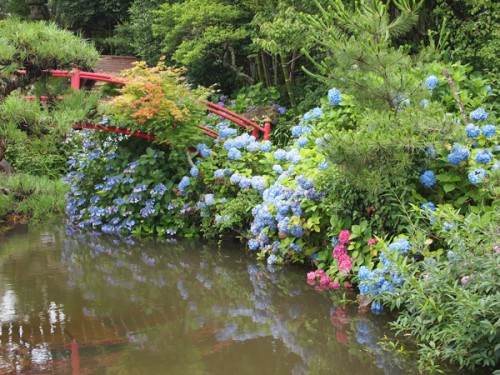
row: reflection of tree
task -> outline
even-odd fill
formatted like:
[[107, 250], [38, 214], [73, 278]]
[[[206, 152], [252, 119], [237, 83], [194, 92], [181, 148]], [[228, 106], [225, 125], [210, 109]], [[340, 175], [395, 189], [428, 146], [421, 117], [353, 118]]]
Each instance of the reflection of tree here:
[[[328, 300], [308, 287], [302, 274], [249, 263], [239, 252], [217, 251], [212, 247], [188, 242], [176, 243], [147, 240], [141, 241], [79, 231], [68, 227], [65, 238], [60, 232], [52, 242], [63, 250], [31, 254], [17, 266], [34, 271], [33, 277], [27, 276], [27, 284], [19, 277], [14, 285], [21, 285], [15, 292], [18, 299], [16, 306], [23, 306], [23, 313], [31, 319], [24, 327], [31, 330], [31, 348], [37, 348], [44, 366], [61, 367], [70, 372], [72, 338], [77, 341], [81, 373], [164, 373], [167, 367], [170, 374], [240, 373], [245, 368], [251, 373], [313, 373], [332, 373], [328, 369], [334, 368], [337, 374], [380, 373], [359, 349], [369, 345], [356, 339], [357, 320], [350, 311], [339, 307], [328, 314]], [[0, 266], [0, 278], [16, 278], [8, 262]], [[25, 352], [24, 366], [31, 366], [36, 352]], [[39, 277], [41, 267], [49, 267], [55, 277]], [[6, 352], [0, 352], [0, 373], [3, 360], [10, 358]], [[41, 336], [36, 327], [43, 327], [46, 336]], [[2, 333], [0, 344], [8, 341]], [[24, 287], [31, 288], [29, 293], [22, 292]], [[18, 334], [12, 342], [22, 341]], [[36, 305], [29, 310], [30, 300]], [[48, 352], [50, 358], [41, 355]]]

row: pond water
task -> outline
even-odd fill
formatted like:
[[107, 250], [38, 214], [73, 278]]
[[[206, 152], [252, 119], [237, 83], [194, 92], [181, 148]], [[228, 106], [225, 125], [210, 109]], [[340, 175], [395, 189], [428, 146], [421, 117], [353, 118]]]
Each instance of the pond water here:
[[79, 231], [58, 224], [37, 228], [20, 227], [0, 236], [0, 374], [219, 374], [351, 374], [414, 374], [414, 365], [392, 353], [383, 350], [377, 343], [387, 332], [385, 317], [358, 316], [354, 304], [346, 307], [335, 306], [332, 292], [318, 292], [306, 283], [305, 269], [294, 267], [281, 268], [266, 266], [242, 250], [239, 244], [210, 245], [202, 242], [177, 242], [129, 239]]

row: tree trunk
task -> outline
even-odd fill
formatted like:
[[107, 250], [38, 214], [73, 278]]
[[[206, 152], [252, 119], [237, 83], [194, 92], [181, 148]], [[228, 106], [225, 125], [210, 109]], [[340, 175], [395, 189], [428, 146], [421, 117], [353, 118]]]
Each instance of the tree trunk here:
[[291, 106], [294, 111], [296, 110], [296, 102], [291, 81], [290, 78], [290, 73], [284, 54], [280, 54], [281, 64], [282, 69], [285, 82], [286, 89], [288, 94]]

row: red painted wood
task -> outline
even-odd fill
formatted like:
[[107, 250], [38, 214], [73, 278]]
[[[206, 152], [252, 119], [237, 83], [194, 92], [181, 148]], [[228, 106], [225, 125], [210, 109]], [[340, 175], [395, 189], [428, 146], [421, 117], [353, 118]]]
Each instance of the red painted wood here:
[[[256, 123], [234, 112], [216, 104], [206, 101], [205, 103], [208, 107], [209, 111], [226, 119], [245, 129], [252, 128], [252, 133], [257, 139], [259, 132], [262, 132], [265, 140], [270, 139], [271, 128], [270, 123], [266, 123], [263, 128]], [[81, 80], [83, 79], [108, 82], [123, 85], [126, 83], [116, 76], [106, 74], [80, 71], [80, 70], [76, 68], [68, 71], [60, 70], [51, 70], [50, 72], [52, 76], [57, 77], [71, 78], [71, 87], [74, 89], [79, 90], [81, 86]], [[198, 126], [209, 136], [217, 139], [218, 133], [206, 127]], [[17, 74], [26, 74], [26, 70], [18, 70]], [[34, 100], [34, 97], [26, 97], [27, 100]], [[40, 100], [44, 100], [42, 96]], [[105, 129], [97, 129], [101, 131]], [[143, 135], [147, 133], [139, 133]], [[123, 130], [125, 129], [115, 128], [118, 129]], [[131, 134], [129, 133], [122, 133], [125, 134]], [[121, 131], [115, 131], [121, 133]]]
[[[76, 130], [80, 130], [84, 129], [106, 131], [128, 135], [149, 140], [155, 140], [156, 138], [154, 135], [142, 132], [137, 131], [133, 132], [129, 129], [125, 129], [113, 126], [106, 126], [94, 124], [75, 124], [71, 127]], [[214, 132], [210, 129], [202, 127], [203, 126], [197, 126], [204, 130], [204, 134], [214, 139], [218, 137], [218, 133]]]

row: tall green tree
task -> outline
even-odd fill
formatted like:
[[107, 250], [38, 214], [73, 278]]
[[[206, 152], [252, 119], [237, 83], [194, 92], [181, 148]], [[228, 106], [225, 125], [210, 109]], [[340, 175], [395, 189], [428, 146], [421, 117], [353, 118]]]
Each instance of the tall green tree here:
[[[162, 39], [162, 47], [168, 58], [178, 64], [187, 66], [191, 74], [196, 71], [208, 66], [218, 66], [223, 68], [246, 83], [251, 84], [255, 82], [248, 68], [246, 47], [250, 42], [250, 34], [248, 26], [252, 16], [247, 8], [228, 1], [216, 0], [187, 0], [179, 3], [165, 3], [161, 5], [153, 28], [154, 34]], [[227, 75], [218, 78], [229, 78]]]
[[252, 24], [255, 30], [254, 32], [253, 43], [260, 52], [257, 51], [259, 72], [263, 72], [263, 81], [269, 83], [266, 60], [263, 55], [263, 52], [271, 56], [274, 67], [274, 77], [273, 84], [277, 87], [280, 81], [277, 74], [279, 69], [282, 73], [282, 77], [290, 103], [294, 109], [297, 105], [293, 86], [294, 86], [298, 66], [300, 66], [302, 56], [301, 49], [309, 50], [313, 44], [313, 40], [311, 34], [312, 28], [307, 24], [302, 21], [301, 12], [305, 10], [300, 1], [280, 1], [273, 7], [272, 12], [264, 8], [259, 11], [254, 18]]
[[106, 39], [112, 36], [116, 25], [121, 24], [128, 21], [129, 17], [128, 10], [133, 0], [108, 0], [104, 1], [92, 0], [51, 0], [51, 13], [58, 24], [68, 29], [81, 32], [84, 36], [93, 40], [100, 51], [107, 53], [112, 53], [113, 51]]
[[449, 36], [449, 42], [445, 57], [452, 61], [461, 61], [470, 65], [477, 69], [497, 76], [497, 81], [500, 73], [500, 67], [498, 63], [498, 57], [500, 53], [500, 2], [485, 0], [434, 0], [432, 6], [427, 11], [434, 20], [434, 24], [439, 24], [445, 20]]
[[350, 94], [357, 100], [357, 104], [362, 107], [391, 110], [396, 113], [399, 106], [407, 96], [412, 88], [412, 83], [407, 72], [415, 63], [405, 46], [394, 47], [394, 41], [409, 32], [418, 20], [417, 12], [422, 5], [423, 0], [393, 0], [399, 11], [399, 15], [391, 19], [389, 11], [390, 2], [383, 2], [379, 0], [368, 0], [357, 3], [353, 6], [347, 6], [340, 0], [330, 0], [327, 7], [323, 7], [317, 0], [313, 0], [320, 10], [320, 16], [306, 15], [305, 19], [313, 29], [313, 38], [321, 47], [324, 54], [321, 61], [314, 60], [307, 51], [303, 50], [312, 60], [319, 74], [308, 72], [317, 78], [322, 79]]

